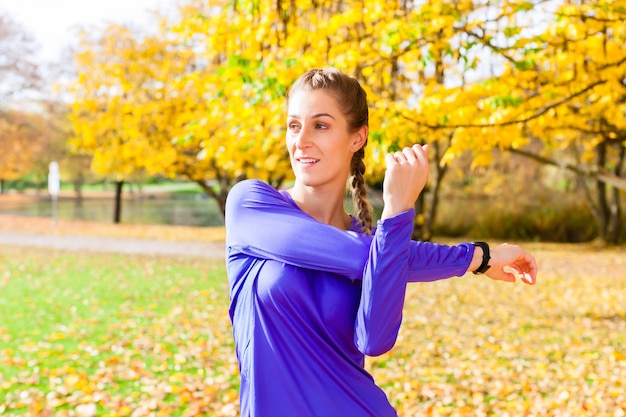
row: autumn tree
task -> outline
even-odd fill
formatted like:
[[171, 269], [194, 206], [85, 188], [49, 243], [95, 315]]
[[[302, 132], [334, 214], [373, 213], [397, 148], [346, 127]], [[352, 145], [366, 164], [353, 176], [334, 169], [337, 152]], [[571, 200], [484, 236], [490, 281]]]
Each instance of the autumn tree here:
[[[578, 2], [563, 5], [547, 3], [519, 3], [515, 20], [500, 21], [500, 29], [490, 32], [470, 31], [474, 39], [499, 59], [498, 75], [468, 86], [457, 98], [457, 105], [448, 124], [435, 123], [429, 126], [433, 129], [457, 128], [457, 139], [449, 154], [471, 150], [476, 154], [476, 163], [485, 165], [491, 163], [491, 151], [495, 148], [511, 151], [545, 165], [553, 165], [573, 172], [580, 177], [592, 211], [596, 216], [601, 239], [610, 243], [618, 243], [621, 232], [620, 190], [626, 190], [624, 167], [624, 75], [626, 71], [626, 51], [623, 46], [625, 9], [619, 2]], [[525, 146], [531, 141], [542, 143], [540, 151]], [[457, 117], [470, 114], [472, 119]]]
[[[297, 76], [309, 68], [333, 65], [353, 75], [363, 82], [372, 104], [370, 144], [367, 148], [371, 182], [379, 181], [382, 176], [382, 160], [385, 152], [420, 141], [424, 142], [413, 125], [407, 129], [407, 122], [392, 111], [397, 106], [406, 106], [416, 93], [416, 81], [423, 81], [425, 68], [431, 60], [425, 48], [429, 41], [422, 33], [432, 23], [423, 18], [431, 12], [420, 10], [410, 2], [370, 3], [331, 1], [311, 3], [307, 2], [238, 1], [222, 8], [204, 7], [205, 2], [196, 2], [188, 11], [179, 28], [187, 39], [194, 39], [207, 58], [206, 75], [215, 67], [224, 86], [215, 90], [234, 105], [229, 111], [238, 117], [228, 122], [232, 130], [242, 133], [243, 147], [239, 147], [239, 161], [224, 159], [221, 166], [235, 166], [243, 174], [251, 168], [261, 168], [266, 159], [247, 160], [259, 150], [263, 155], [275, 148], [281, 153], [269, 153], [272, 159], [284, 155], [283, 147], [282, 116], [283, 110], [279, 105], [284, 99], [284, 92]], [[290, 177], [288, 166], [284, 163], [278, 172], [280, 177]], [[220, 145], [219, 149], [238, 148], [231, 134], [228, 146]], [[443, 74], [436, 75], [438, 83], [443, 83]], [[433, 37], [440, 40], [442, 34], [435, 31]], [[443, 28], [449, 21], [445, 20], [438, 23]], [[450, 16], [455, 10], [445, 10]]]
[[[72, 115], [77, 134], [73, 144], [76, 150], [93, 155], [93, 168], [98, 173], [117, 176], [119, 185], [126, 178], [140, 172], [186, 178], [199, 184], [209, 196], [215, 199], [223, 211], [227, 193], [236, 182], [249, 176], [261, 177], [278, 186], [283, 181], [288, 166], [276, 144], [276, 130], [283, 126], [275, 119], [281, 112], [259, 112], [257, 106], [267, 105], [266, 110], [280, 105], [254, 87], [246, 72], [247, 60], [228, 53], [227, 46], [237, 35], [229, 28], [230, 39], [204, 35], [201, 28], [205, 19], [219, 20], [210, 9], [207, 16], [194, 12], [179, 26], [171, 30], [164, 27], [154, 36], [136, 36], [121, 26], [112, 26], [98, 39], [87, 39], [77, 60], [80, 70], [73, 92], [75, 98]], [[190, 31], [185, 26], [192, 26], [196, 31]]]
[[0, 186], [3, 193], [5, 190], [4, 181], [18, 178], [27, 173], [30, 165], [31, 157], [38, 149], [38, 132], [35, 126], [36, 122], [25, 113], [8, 109], [8, 105], [12, 96], [17, 93], [36, 86], [40, 78], [34, 56], [36, 45], [31, 35], [8, 15], [0, 10], [0, 105], [3, 109], [0, 115]]
[[626, 2], [602, 1], [567, 1], [556, 13], [556, 21], [549, 29], [543, 39], [548, 48], [538, 53], [534, 58], [537, 63], [541, 61], [545, 77], [551, 75], [552, 83], [542, 89], [542, 93], [569, 99], [560, 106], [554, 108], [526, 124], [524, 132], [530, 137], [542, 137], [546, 151], [540, 155], [524, 154], [538, 162], [565, 167], [584, 180], [580, 182], [592, 212], [597, 220], [600, 239], [608, 243], [620, 243], [623, 227], [621, 199], [626, 189], [626, 47]]
[[7, 104], [9, 98], [16, 93], [28, 89], [36, 87], [40, 80], [40, 76], [38, 66], [36, 62], [35, 54], [37, 46], [32, 35], [16, 22], [7, 14], [0, 11], [0, 99], [3, 106]]
[[167, 71], [171, 62], [166, 50], [152, 38], [139, 36], [126, 27], [111, 25], [100, 36], [90, 37], [85, 33], [81, 49], [76, 55], [76, 64], [78, 72], [78, 81], [74, 83], [72, 92], [74, 99], [70, 116], [75, 132], [71, 145], [75, 152], [87, 154], [92, 157], [92, 168], [96, 173], [113, 178], [116, 188], [114, 222], [119, 223], [121, 219], [121, 199], [124, 182], [144, 174], [151, 175], [163, 173], [172, 165], [175, 155], [162, 125], [168, 121], [160, 118], [145, 117], [153, 111], [158, 111], [159, 100], [163, 94], [162, 71]]
[[15, 180], [21, 178], [32, 170], [36, 158], [41, 155], [45, 145], [45, 137], [46, 133], [43, 127], [46, 123], [44, 117], [40, 114], [28, 113], [16, 110], [0, 110], [0, 151], [0, 190], [5, 193], [6, 187], [4, 183], [8, 180]]

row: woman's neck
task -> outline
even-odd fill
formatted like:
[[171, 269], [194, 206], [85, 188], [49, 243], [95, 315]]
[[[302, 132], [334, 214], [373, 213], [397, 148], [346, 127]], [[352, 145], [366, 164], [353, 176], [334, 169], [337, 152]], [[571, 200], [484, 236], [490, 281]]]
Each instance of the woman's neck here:
[[351, 218], [346, 212], [344, 208], [344, 196], [343, 189], [341, 192], [333, 191], [324, 191], [310, 187], [300, 186], [296, 185], [287, 191], [299, 208], [319, 222], [327, 224], [338, 228], [342, 230], [349, 230], [351, 223]]

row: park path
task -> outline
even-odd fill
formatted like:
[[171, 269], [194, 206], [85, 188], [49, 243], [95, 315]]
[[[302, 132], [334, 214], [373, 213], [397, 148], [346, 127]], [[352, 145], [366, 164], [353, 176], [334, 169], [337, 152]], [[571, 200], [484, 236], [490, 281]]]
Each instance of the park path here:
[[86, 250], [96, 252], [104, 252], [128, 254], [140, 254], [202, 257], [212, 259], [224, 259], [225, 251], [223, 242], [168, 241], [164, 240], [110, 237], [90, 236], [44, 234], [25, 232], [0, 230], [0, 245], [42, 247], [64, 250]]

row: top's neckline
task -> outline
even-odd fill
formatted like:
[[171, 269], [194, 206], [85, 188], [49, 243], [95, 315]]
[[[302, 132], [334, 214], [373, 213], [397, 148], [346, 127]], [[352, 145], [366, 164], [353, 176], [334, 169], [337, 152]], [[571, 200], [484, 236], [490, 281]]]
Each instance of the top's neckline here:
[[[320, 222], [315, 219], [299, 207], [295, 201], [289, 193], [285, 190], [279, 190], [279, 192], [287, 202], [312, 219], [318, 222]], [[351, 220], [351, 224], [349, 230], [338, 229], [341, 230], [346, 231], [361, 232], [360, 222], [351, 214], [349, 214]]]

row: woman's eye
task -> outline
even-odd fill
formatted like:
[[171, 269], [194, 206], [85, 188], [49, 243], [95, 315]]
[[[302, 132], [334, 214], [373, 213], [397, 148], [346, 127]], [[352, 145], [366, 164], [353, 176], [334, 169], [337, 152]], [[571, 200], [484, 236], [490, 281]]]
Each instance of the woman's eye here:
[[288, 124], [288, 129], [292, 131], [296, 131], [299, 130], [299, 125], [297, 124], [291, 123], [293, 124]]
[[319, 123], [318, 122], [315, 126], [316, 129], [326, 129], [327, 127], [326, 125]]

